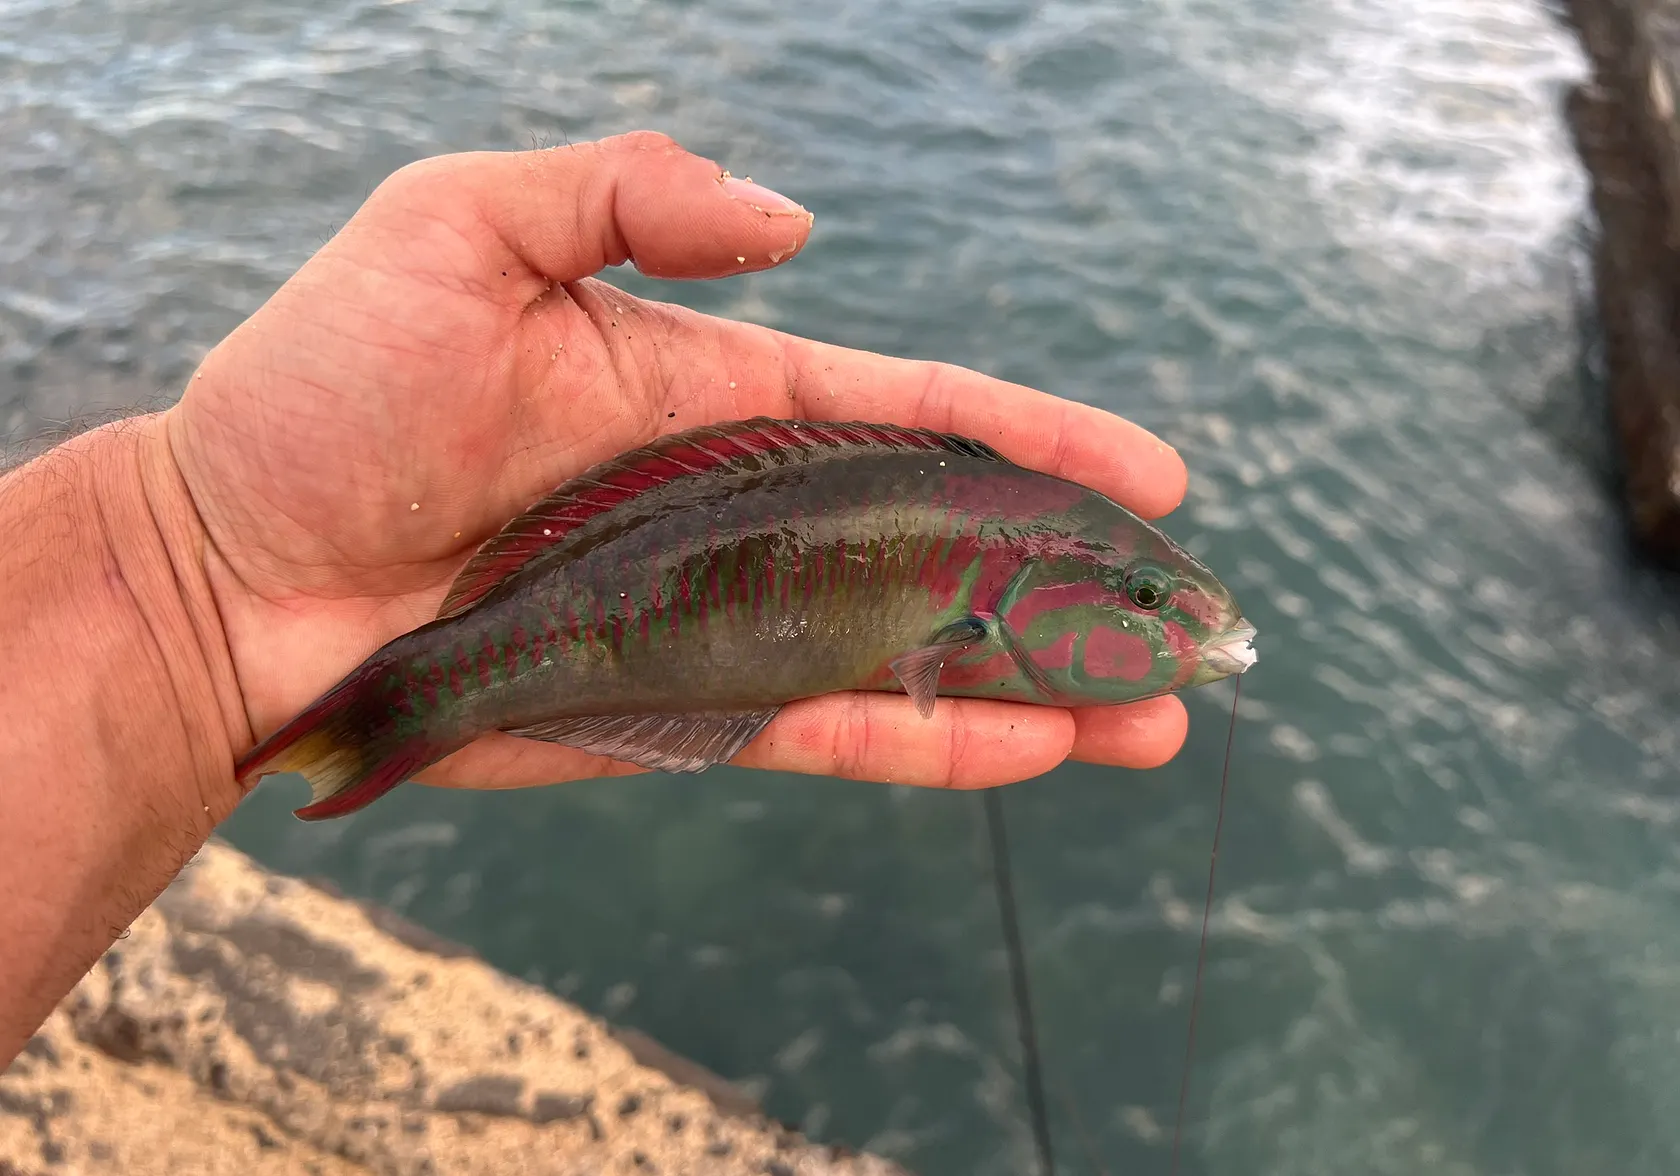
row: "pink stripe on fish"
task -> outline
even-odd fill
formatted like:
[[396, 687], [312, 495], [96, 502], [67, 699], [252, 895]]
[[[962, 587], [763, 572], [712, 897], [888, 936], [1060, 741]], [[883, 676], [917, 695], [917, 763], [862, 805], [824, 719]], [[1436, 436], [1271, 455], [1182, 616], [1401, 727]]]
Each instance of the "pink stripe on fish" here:
[[1089, 677], [1100, 680], [1118, 678], [1129, 681], [1140, 681], [1150, 674], [1154, 660], [1153, 651], [1148, 641], [1141, 636], [1101, 626], [1092, 629], [1086, 637], [1083, 662], [1084, 671]]

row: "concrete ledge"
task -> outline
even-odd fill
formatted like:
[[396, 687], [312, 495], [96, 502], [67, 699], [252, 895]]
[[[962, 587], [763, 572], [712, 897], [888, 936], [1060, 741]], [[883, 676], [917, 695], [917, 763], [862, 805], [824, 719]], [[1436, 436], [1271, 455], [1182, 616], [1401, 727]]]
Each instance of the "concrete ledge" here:
[[0, 1176], [109, 1171], [135, 1176], [202, 1173], [421, 1176], [436, 1174], [767, 1174], [771, 1176], [906, 1176], [885, 1160], [817, 1146], [765, 1119], [740, 1090], [638, 1034], [618, 1034], [580, 1010], [388, 914], [341, 898], [315, 885], [269, 875], [232, 848], [212, 842], [84, 979], [0, 1079]]

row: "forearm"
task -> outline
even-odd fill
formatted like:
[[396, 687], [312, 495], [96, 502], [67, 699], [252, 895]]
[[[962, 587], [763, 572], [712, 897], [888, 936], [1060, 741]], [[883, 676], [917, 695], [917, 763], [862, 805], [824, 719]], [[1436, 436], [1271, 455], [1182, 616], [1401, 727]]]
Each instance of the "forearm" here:
[[81, 435], [0, 478], [0, 799], [0, 1068], [4, 1067], [57, 1001], [172, 878], [239, 798], [231, 776], [232, 751], [249, 738], [210, 592], [203, 582], [199, 529], [169, 453], [160, 416], [130, 419]]

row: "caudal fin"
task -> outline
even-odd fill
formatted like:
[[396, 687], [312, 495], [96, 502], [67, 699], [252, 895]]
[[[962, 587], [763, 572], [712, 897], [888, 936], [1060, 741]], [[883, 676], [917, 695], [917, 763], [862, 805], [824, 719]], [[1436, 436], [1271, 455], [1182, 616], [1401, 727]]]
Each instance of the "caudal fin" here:
[[268, 774], [293, 772], [302, 774], [310, 784], [312, 803], [294, 812], [302, 820], [316, 820], [343, 815], [364, 807], [454, 749], [421, 735], [398, 739], [390, 732], [391, 715], [369, 692], [382, 674], [379, 667], [364, 667], [333, 688], [258, 745], [235, 766], [236, 781], [247, 791]]

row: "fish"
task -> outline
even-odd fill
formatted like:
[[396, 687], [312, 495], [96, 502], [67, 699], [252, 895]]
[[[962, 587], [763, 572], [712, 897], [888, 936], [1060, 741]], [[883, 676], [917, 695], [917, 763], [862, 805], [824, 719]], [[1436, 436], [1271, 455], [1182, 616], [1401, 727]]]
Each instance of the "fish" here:
[[455, 578], [434, 619], [388, 642], [239, 760], [234, 775], [247, 791], [269, 774], [301, 773], [311, 791], [297, 818], [316, 821], [357, 811], [437, 761], [493, 731], [558, 744], [654, 770], [690, 774], [733, 759], [791, 702], [843, 690], [907, 694], [924, 719], [942, 695], [1065, 707], [1119, 704], [1202, 686], [1251, 668], [1255, 630], [1215, 574], [1156, 528], [1095, 489], [1013, 463], [985, 442], [948, 432], [886, 424], [755, 417], [672, 432], [569, 478], [480, 545]]

